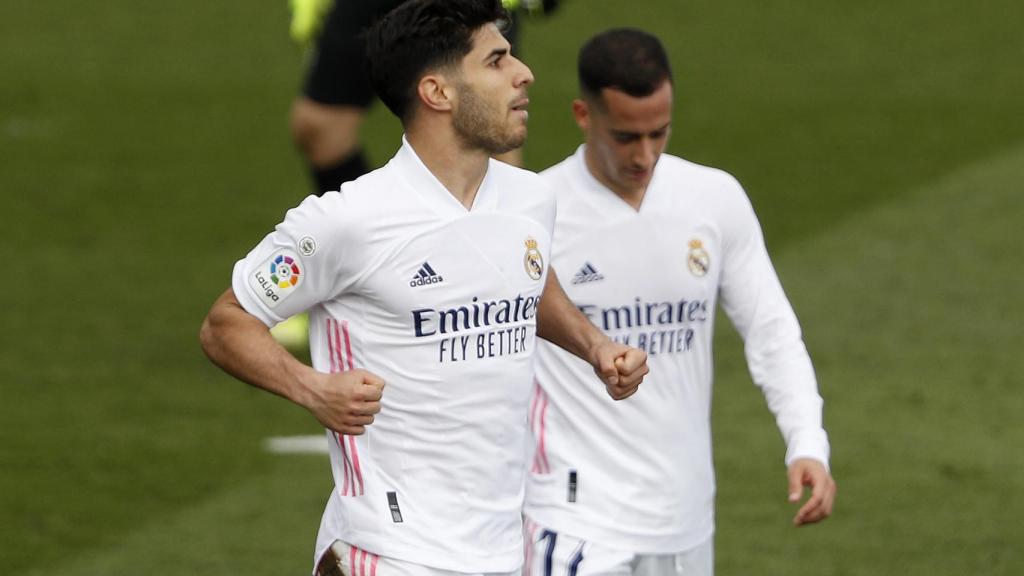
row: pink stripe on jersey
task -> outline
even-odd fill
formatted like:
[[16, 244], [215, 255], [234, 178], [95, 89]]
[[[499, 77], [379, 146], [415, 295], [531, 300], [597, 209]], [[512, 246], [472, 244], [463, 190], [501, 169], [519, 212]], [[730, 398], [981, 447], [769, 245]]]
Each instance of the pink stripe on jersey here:
[[523, 576], [531, 576], [532, 572], [532, 568], [534, 537], [536, 526], [530, 519], [524, 517], [524, 550], [525, 552]]
[[333, 337], [333, 330], [334, 320], [329, 318], [326, 320], [326, 327], [328, 347], [330, 363], [330, 372], [333, 373], [339, 372], [339, 363], [335, 351], [337, 347]]
[[350, 370], [354, 368], [354, 364], [351, 345], [349, 330], [347, 321], [343, 321], [342, 326], [344, 334], [345, 348], [347, 354], [348, 362], [348, 367]]
[[355, 546], [349, 545], [350, 549], [350, 569], [349, 574], [352, 576], [376, 576], [377, 571], [377, 567], [380, 557], [377, 555]]
[[337, 372], [342, 372], [346, 370], [343, 345], [341, 339], [341, 333], [338, 322], [334, 320], [333, 325], [335, 354], [337, 358]]
[[[353, 482], [353, 495], [364, 495], [363, 477], [361, 469], [357, 446], [354, 437], [349, 436], [351, 452], [350, 456], [351, 458], [350, 464], [352, 465], [355, 478]], [[348, 322], [343, 320], [342, 325], [342, 329], [344, 337], [346, 355], [348, 360], [348, 370], [354, 369], [354, 358], [352, 353], [351, 340]], [[356, 490], [355, 482], [358, 482], [358, 494]]]
[[[352, 354], [351, 339], [347, 321], [339, 322], [332, 318], [328, 318], [326, 324], [331, 373], [338, 373], [354, 369], [354, 359]], [[358, 454], [358, 450], [354, 437], [339, 434], [335, 431], [334, 435], [342, 454], [341, 463], [343, 474], [343, 483], [341, 495], [364, 495], [363, 478]]]
[[545, 443], [546, 441], [546, 415], [549, 402], [548, 396], [544, 392], [543, 403], [541, 409], [540, 438], [540, 448], [539, 453], [542, 459], [544, 471], [545, 473], [550, 472], [550, 467], [546, 453]]
[[[326, 327], [331, 373], [338, 373], [343, 371], [344, 367], [342, 360], [340, 339], [338, 336], [337, 321], [329, 317], [326, 321]], [[341, 463], [343, 475], [343, 483], [341, 495], [348, 495], [348, 489], [350, 482], [350, 477], [351, 473], [349, 469], [347, 451], [344, 439], [339, 433], [334, 432], [333, 435], [342, 454]]]
[[[539, 405], [541, 393], [539, 385], [535, 380], [529, 417], [530, 428], [535, 442], [535, 447], [539, 442], [539, 419], [537, 416], [537, 409]], [[538, 472], [538, 459], [537, 450], [535, 449], [531, 470], [532, 474]]]
[[536, 409], [538, 405], [540, 394], [540, 390], [539, 383], [535, 382], [530, 412], [529, 420], [531, 427], [535, 425], [535, 417]]
[[345, 496], [349, 494], [350, 478], [352, 473], [350, 469], [350, 464], [346, 446], [345, 438], [346, 437], [335, 432], [335, 436], [342, 455], [341, 462], [344, 480], [341, 495]]
[[353, 482], [353, 495], [357, 495], [356, 491], [357, 489], [355, 484], [358, 482], [358, 495], [363, 495], [364, 491], [362, 474], [360, 466], [358, 452], [354, 437], [348, 436], [351, 448], [353, 471], [354, 471], [355, 479]]
[[546, 437], [546, 415], [548, 404], [548, 396], [541, 387], [537, 384], [536, 390], [537, 398], [539, 398], [539, 406], [535, 409], [534, 423], [533, 427], [537, 436], [537, 446], [534, 464], [531, 472], [544, 474], [550, 472], [550, 466], [547, 458], [545, 445]]

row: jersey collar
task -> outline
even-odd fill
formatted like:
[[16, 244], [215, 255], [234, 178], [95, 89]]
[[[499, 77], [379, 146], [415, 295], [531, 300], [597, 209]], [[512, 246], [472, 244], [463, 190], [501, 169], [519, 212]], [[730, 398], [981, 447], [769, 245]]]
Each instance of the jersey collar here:
[[652, 177], [638, 211], [634, 209], [613, 191], [608, 188], [592, 174], [586, 164], [585, 154], [586, 144], [580, 144], [572, 158], [573, 169], [578, 182], [582, 183], [588, 193], [588, 198], [606, 213], [612, 213], [645, 214], [653, 209], [656, 200], [661, 163], [656, 164]]
[[497, 203], [497, 189], [493, 182], [493, 164], [496, 160], [491, 159], [486, 173], [469, 210], [458, 201], [426, 166], [403, 135], [402, 145], [394, 159], [398, 173], [407, 186], [420, 196], [430, 208], [444, 218], [453, 219], [472, 213], [493, 210]]

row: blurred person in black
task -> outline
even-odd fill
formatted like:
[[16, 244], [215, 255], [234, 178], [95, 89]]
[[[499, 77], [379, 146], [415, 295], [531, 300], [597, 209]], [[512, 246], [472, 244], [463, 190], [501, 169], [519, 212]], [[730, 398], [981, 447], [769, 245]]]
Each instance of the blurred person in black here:
[[[361, 144], [360, 127], [375, 97], [366, 75], [363, 33], [369, 26], [405, 0], [335, 0], [332, 5], [331, 0], [292, 0], [293, 13], [292, 36], [302, 44], [313, 39], [314, 43], [302, 90], [293, 103], [290, 116], [292, 138], [306, 160], [314, 183], [314, 193], [319, 194], [329, 190], [337, 190], [343, 182], [353, 180], [371, 169]], [[545, 13], [555, 9], [557, 0], [502, 0], [513, 17], [502, 32], [512, 45], [516, 46], [518, 12]], [[521, 165], [521, 150], [514, 150], [497, 158], [515, 165]], [[317, 21], [322, 18], [322, 29], [317, 35]]]

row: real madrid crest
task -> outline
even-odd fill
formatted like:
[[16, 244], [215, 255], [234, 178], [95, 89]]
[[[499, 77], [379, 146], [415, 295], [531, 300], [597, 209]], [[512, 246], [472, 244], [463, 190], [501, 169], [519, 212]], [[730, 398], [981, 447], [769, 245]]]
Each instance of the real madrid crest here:
[[526, 252], [524, 256], [524, 268], [529, 277], [534, 280], [538, 280], [542, 277], [544, 266], [542, 255], [538, 249], [538, 242], [530, 236], [525, 240]]
[[710, 268], [710, 256], [704, 248], [701, 240], [696, 238], [689, 241], [689, 251], [687, 261], [689, 270], [697, 277], [702, 277], [706, 275]]

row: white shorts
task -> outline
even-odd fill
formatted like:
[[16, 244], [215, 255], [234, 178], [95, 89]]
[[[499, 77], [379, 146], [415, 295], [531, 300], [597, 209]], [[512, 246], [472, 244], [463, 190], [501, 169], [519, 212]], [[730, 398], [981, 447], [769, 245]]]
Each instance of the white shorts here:
[[494, 573], [465, 573], [438, 569], [374, 554], [340, 541], [335, 541], [320, 560], [313, 576], [521, 576], [521, 571]]
[[526, 537], [526, 555], [523, 576], [713, 576], [714, 552], [712, 538], [692, 549], [678, 554], [656, 555], [638, 554], [589, 542], [545, 528], [527, 520], [524, 529]]

